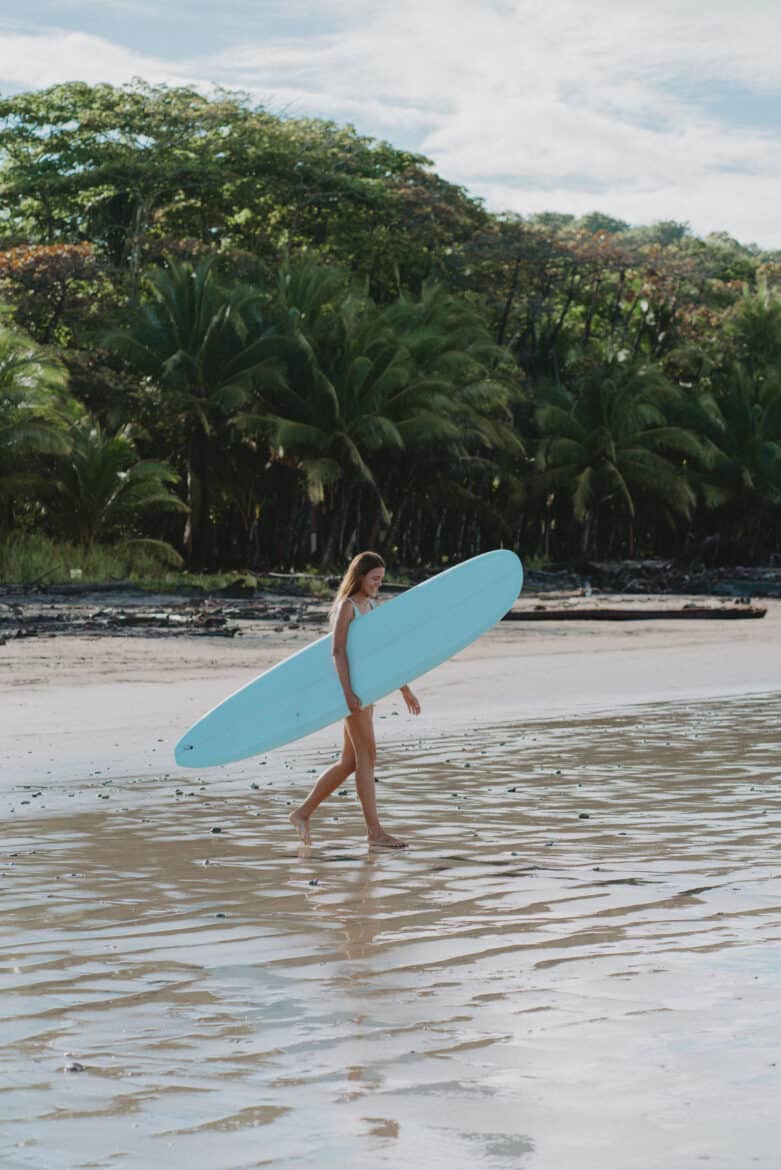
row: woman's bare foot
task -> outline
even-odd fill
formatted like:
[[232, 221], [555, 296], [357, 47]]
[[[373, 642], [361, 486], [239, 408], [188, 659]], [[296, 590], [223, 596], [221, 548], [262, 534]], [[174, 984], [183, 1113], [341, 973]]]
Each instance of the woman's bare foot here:
[[394, 849], [407, 848], [407, 842], [400, 840], [381, 830], [377, 833], [369, 836], [369, 843], [370, 847], [374, 847]]
[[307, 846], [311, 844], [311, 837], [309, 827], [309, 819], [297, 810], [289, 815], [289, 821], [295, 828], [303, 845]]

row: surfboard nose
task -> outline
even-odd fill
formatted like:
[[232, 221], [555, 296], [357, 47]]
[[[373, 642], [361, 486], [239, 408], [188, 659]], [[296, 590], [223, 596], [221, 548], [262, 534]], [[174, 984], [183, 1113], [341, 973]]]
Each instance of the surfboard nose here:
[[476, 565], [481, 559], [487, 565], [491, 565], [497, 568], [499, 577], [503, 580], [504, 590], [502, 597], [502, 603], [509, 609], [522, 591], [524, 576], [522, 562], [514, 551], [506, 549], [502, 549], [489, 552], [473, 559], [472, 563]]
[[496, 550], [494, 554], [508, 570], [510, 584], [510, 588], [517, 588], [517, 592], [520, 594], [523, 584], [524, 575], [522, 562], [516, 553], [511, 550]]
[[175, 745], [174, 752], [174, 757], [177, 764], [184, 767], [191, 767], [195, 765], [192, 756], [196, 746], [189, 737], [184, 737]]

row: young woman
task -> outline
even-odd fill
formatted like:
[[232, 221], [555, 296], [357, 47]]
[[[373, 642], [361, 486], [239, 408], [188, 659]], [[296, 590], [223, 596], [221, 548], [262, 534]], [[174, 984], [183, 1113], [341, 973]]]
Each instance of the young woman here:
[[[333, 634], [333, 659], [350, 714], [344, 721], [344, 742], [340, 761], [320, 775], [307, 799], [289, 817], [304, 844], [310, 844], [309, 818], [317, 807], [354, 772], [357, 792], [362, 806], [370, 845], [389, 848], [403, 848], [407, 844], [383, 831], [377, 814], [374, 772], [376, 757], [376, 747], [373, 724], [373, 704], [364, 707], [352, 688], [346, 647], [348, 630], [352, 622], [366, 620], [377, 604], [376, 599], [385, 574], [385, 564], [378, 554], [369, 551], [357, 555], [351, 562], [337, 592], [331, 611]], [[400, 689], [408, 710], [415, 715], [420, 713], [420, 702], [406, 684]]]

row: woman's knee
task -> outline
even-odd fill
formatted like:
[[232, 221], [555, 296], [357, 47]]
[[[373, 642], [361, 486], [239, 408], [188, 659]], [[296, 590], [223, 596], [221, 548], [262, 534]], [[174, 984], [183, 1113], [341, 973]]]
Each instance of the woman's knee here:
[[354, 754], [350, 754], [349, 756], [343, 755], [340, 761], [340, 769], [344, 772], [345, 778], [351, 775], [355, 770], [356, 763]]

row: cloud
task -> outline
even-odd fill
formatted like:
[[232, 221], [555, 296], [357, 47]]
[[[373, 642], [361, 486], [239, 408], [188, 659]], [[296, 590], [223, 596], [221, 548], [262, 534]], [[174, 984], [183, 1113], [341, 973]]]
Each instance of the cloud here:
[[[359, 129], [429, 155], [445, 178], [464, 184], [496, 209], [586, 211], [596, 207], [636, 223], [665, 218], [689, 219], [698, 232], [725, 228], [741, 238], [781, 248], [781, 223], [776, 223], [774, 188], [779, 181], [781, 133], [767, 118], [768, 101], [781, 94], [775, 50], [781, 39], [781, 6], [774, 0], [712, 0], [706, 8], [697, 0], [482, 0], [394, 0], [316, 0], [289, 0], [277, 36], [273, 14], [284, 10], [275, 2], [264, 8], [264, 32], [255, 37], [250, 16], [242, 43], [172, 62], [81, 33], [47, 32], [10, 35], [0, 51], [0, 82], [31, 88], [67, 79], [125, 81], [136, 75], [154, 81], [242, 88], [271, 109], [354, 122]], [[741, 119], [730, 120], [727, 98], [717, 110], [707, 97], [726, 85], [740, 88]], [[751, 125], [752, 98], [763, 99], [764, 118]]]
[[0, 42], [0, 86], [5, 91], [11, 88], [36, 89], [70, 81], [82, 81], [92, 84], [104, 82], [122, 83], [136, 77], [142, 77], [152, 83], [177, 82], [184, 79], [177, 66], [159, 57], [138, 53], [101, 38], [80, 32], [56, 30], [38, 34], [6, 33]]
[[563, 185], [519, 190], [517, 186], [498, 181], [485, 180], [482, 185], [482, 193], [488, 205], [525, 214], [546, 211], [568, 212], [577, 216], [598, 210], [635, 224], [649, 224], [666, 218], [688, 223], [701, 235], [725, 230], [744, 243], [756, 243], [765, 248], [781, 247], [778, 225], [778, 180], [730, 174], [693, 180], [687, 178], [678, 186], [666, 185], [662, 196], [657, 188], [641, 188], [631, 191], [600, 191], [596, 193]]

